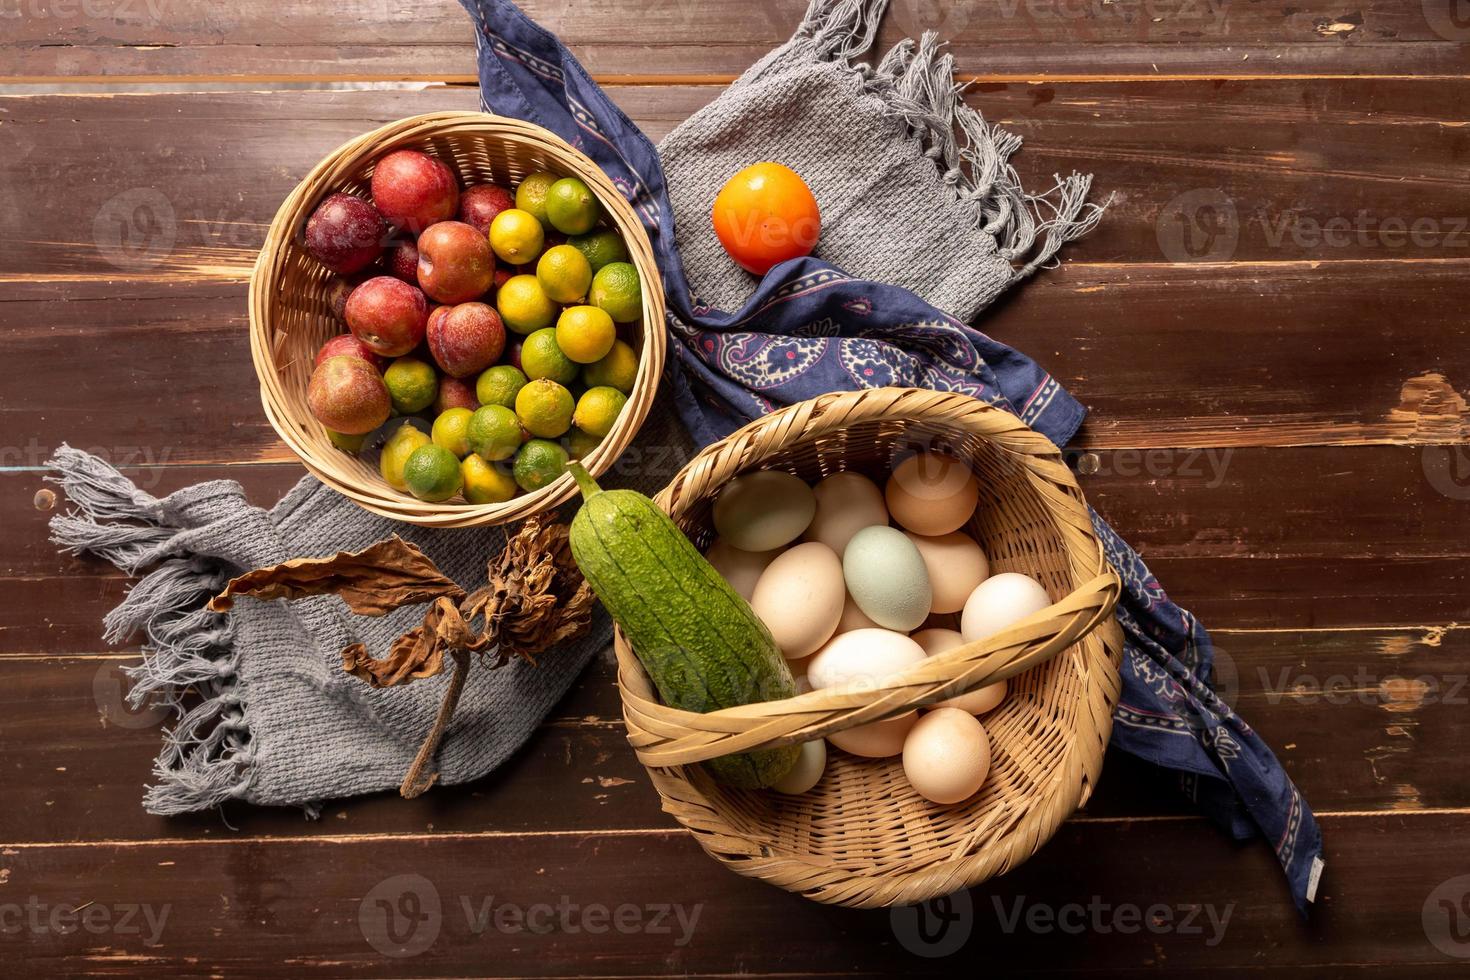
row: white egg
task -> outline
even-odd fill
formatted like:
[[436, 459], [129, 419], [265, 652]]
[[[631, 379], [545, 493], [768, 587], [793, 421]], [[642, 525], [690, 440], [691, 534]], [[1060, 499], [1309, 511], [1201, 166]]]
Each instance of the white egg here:
[[863, 528], [851, 539], [841, 561], [848, 592], [866, 615], [882, 627], [905, 632], [919, 627], [927, 618], [932, 600], [932, 592], [927, 569], [918, 548], [902, 531], [885, 525]]
[[957, 532], [931, 537], [906, 532], [906, 536], [915, 544], [926, 566], [932, 591], [930, 613], [945, 614], [959, 612], [972, 592], [989, 575], [988, 560], [979, 545], [965, 533]]
[[804, 539], [824, 542], [841, 557], [850, 539], [860, 530], [868, 526], [888, 524], [888, 514], [882, 493], [873, 481], [858, 473], [844, 472], [827, 477], [815, 485], [813, 492], [817, 502], [815, 517], [804, 533]]
[[813, 788], [820, 781], [825, 769], [827, 756], [826, 743], [823, 739], [817, 739], [800, 745], [800, 753], [793, 768], [771, 787], [778, 792], [790, 795], [802, 794]]
[[932, 536], [957, 531], [973, 516], [978, 502], [979, 490], [971, 465], [948, 455], [924, 452], [909, 458], [895, 467], [885, 487], [885, 500], [891, 517], [905, 528], [919, 534]]
[[990, 768], [991, 757], [988, 736], [983, 726], [973, 715], [955, 708], [942, 708], [924, 714], [909, 732], [902, 749], [904, 772], [911, 786], [924, 798], [939, 804], [957, 803], [972, 797], [982, 786]]
[[[834, 688], [865, 691], [875, 690], [890, 678], [924, 659], [924, 650], [909, 637], [892, 631], [874, 628], [857, 630], [836, 635], [808, 661], [807, 677], [814, 689]], [[835, 746], [856, 755], [868, 757], [888, 757], [899, 753], [909, 730], [918, 720], [916, 711], [901, 716], [830, 734], [827, 739]]]
[[752, 598], [758, 578], [781, 551], [777, 549], [761, 552], [750, 552], [739, 550], [722, 538], [715, 540], [704, 556], [738, 594], [748, 601]]
[[919, 719], [917, 712], [909, 712], [896, 718], [884, 720], [829, 734], [828, 739], [833, 745], [851, 754], [869, 758], [887, 758], [901, 754], [907, 736]]
[[990, 576], [978, 586], [966, 601], [961, 619], [961, 632], [965, 641], [970, 642], [992, 636], [1019, 621], [1051, 605], [1051, 600], [1041, 585], [1028, 576], [1011, 571]]
[[843, 609], [836, 632], [841, 633], [867, 628], [877, 628], [878, 624], [865, 614], [849, 594], [845, 599]]
[[831, 548], [819, 542], [805, 542], [780, 553], [760, 576], [750, 601], [753, 610], [769, 629], [785, 657], [794, 660], [809, 656], [831, 638], [840, 620], [846, 595], [841, 562]]
[[814, 689], [838, 688], [845, 690], [868, 691], [875, 690], [894, 676], [925, 658], [924, 649], [904, 634], [884, 629], [874, 628], [857, 630], [836, 635], [811, 657], [807, 667], [807, 674]]
[[[1002, 680], [933, 704], [931, 708], [952, 707], [977, 715], [991, 711], [1001, 703], [1007, 691], [1007, 682]], [[923, 648], [927, 656], [934, 656], [964, 644], [965, 640], [960, 632], [948, 629], [934, 628], [913, 633], [911, 638]]]
[[746, 551], [760, 552], [782, 547], [799, 537], [810, 524], [816, 510], [816, 500], [810, 487], [797, 477], [781, 471], [769, 470], [750, 473], [736, 478], [724, 487], [712, 508], [712, 520], [718, 534], [733, 546]]

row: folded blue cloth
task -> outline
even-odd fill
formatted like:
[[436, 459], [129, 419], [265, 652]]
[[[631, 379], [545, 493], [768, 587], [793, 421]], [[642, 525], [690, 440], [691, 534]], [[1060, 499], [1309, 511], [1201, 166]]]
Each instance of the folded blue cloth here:
[[[1064, 448], [1084, 419], [1085, 409], [1035, 362], [900, 287], [853, 276], [813, 256], [789, 261], [771, 270], [737, 310], [726, 312], [702, 303], [692, 293], [674, 227], [668, 179], [653, 144], [607, 97], [563, 46], [507, 0], [461, 0], [476, 22], [482, 97], [486, 111], [529, 120], [554, 132], [590, 156], [626, 195], [645, 223], [662, 271], [670, 316], [670, 371], [680, 416], [697, 443], [709, 444], [765, 412], [830, 391], [896, 385], [959, 391], [1007, 409]], [[1125, 635], [1121, 701], [1115, 713], [1113, 745], [1176, 775], [1200, 808], [1240, 840], [1260, 834], [1275, 848], [1299, 910], [1313, 900], [1322, 865], [1320, 831], [1311, 811], [1268, 747], [1212, 690], [1213, 644], [1192, 614], [1172, 603], [1136, 552], [1094, 513], [1094, 525], [1125, 588], [1116, 613]], [[976, 227], [1002, 229], [988, 258], [1006, 272], [995, 286], [985, 278], [985, 301], [1041, 264], [1065, 241], [1088, 227], [1080, 212], [1087, 182], [1075, 176], [1059, 183], [1055, 221], [1038, 223], [1015, 210], [1026, 205], [1003, 158], [1020, 142], [990, 131], [972, 115], [960, 122], [972, 135], [967, 149], [941, 145], [928, 154], [938, 169], [947, 158], [962, 157], [969, 169], [986, 168], [985, 184], [955, 196], [976, 199]], [[792, 43], [756, 65], [741, 83], [768, 79], [792, 45], [823, 43], [845, 58], [871, 45], [883, 0], [816, 0]], [[909, 118], [942, 101], [949, 78], [947, 61], [916, 62], [913, 46], [899, 45], [875, 71], [890, 71], [889, 108]], [[855, 65], [852, 73], [870, 80], [875, 69]], [[954, 164], [944, 176], [955, 184], [960, 168]], [[1010, 259], [1025, 263], [1012, 277]]]

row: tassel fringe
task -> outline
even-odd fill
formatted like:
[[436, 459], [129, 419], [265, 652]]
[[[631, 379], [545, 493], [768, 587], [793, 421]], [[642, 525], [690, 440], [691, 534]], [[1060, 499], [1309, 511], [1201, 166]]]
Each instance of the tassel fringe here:
[[[104, 639], [117, 645], [140, 632], [144, 636], [143, 663], [126, 670], [133, 683], [128, 700], [137, 708], [150, 699], [170, 706], [179, 717], [154, 765], [155, 784], [146, 789], [144, 803], [149, 812], [168, 816], [208, 808], [247, 794], [253, 758], [248, 720], [237, 690], [239, 658], [232, 645], [232, 625], [227, 616], [209, 612], [203, 605], [223, 588], [230, 572], [206, 556], [178, 554], [173, 542], [182, 529], [167, 525], [159, 500], [140, 490], [106, 461], [63, 445], [47, 465], [57, 473], [47, 479], [58, 484], [76, 509], [51, 520], [52, 542], [70, 554], [94, 553], [134, 576], [150, 569], [104, 619]], [[184, 698], [191, 693], [203, 700], [186, 711]]]
[[1086, 199], [1093, 179], [1087, 174], [1055, 175], [1056, 185], [1042, 194], [1027, 194], [1009, 158], [1021, 147], [1022, 137], [991, 126], [962, 97], [966, 86], [953, 83], [954, 56], [944, 53], [936, 32], [925, 32], [916, 44], [911, 38], [899, 42], [879, 60], [877, 66], [852, 62], [872, 47], [889, 0], [813, 0], [795, 36], [809, 40], [820, 60], [845, 63], [862, 78], [864, 88], [881, 99], [889, 116], [902, 120], [943, 172], [943, 181], [955, 199], [969, 210], [973, 228], [994, 237], [999, 255], [1014, 265], [1013, 283], [1052, 261], [1061, 247], [1093, 230], [1108, 204], [1089, 204]]

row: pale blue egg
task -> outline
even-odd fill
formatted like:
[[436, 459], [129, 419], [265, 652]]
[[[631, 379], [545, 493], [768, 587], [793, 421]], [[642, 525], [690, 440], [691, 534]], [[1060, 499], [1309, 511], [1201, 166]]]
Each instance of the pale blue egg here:
[[876, 525], [859, 530], [848, 543], [843, 555], [843, 572], [848, 591], [861, 611], [882, 627], [905, 633], [919, 627], [927, 618], [932, 600], [932, 588], [925, 562], [917, 547], [901, 530], [885, 525]]

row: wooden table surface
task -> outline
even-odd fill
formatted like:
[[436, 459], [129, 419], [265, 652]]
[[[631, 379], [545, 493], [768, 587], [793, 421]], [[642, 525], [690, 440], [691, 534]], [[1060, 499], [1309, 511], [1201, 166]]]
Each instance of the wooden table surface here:
[[[11, 974], [646, 976], [985, 973], [1423, 975], [1462, 971], [1470, 954], [1470, 628], [1470, 410], [1470, 198], [1470, 21], [1455, 0], [894, 0], [879, 46], [934, 26], [946, 34], [985, 116], [1027, 138], [1016, 166], [1034, 187], [1056, 171], [1087, 170], [1116, 202], [1099, 229], [991, 313], [984, 328], [1038, 357], [1092, 409], [1077, 459], [1090, 500], [1144, 555], [1175, 598], [1213, 627], [1230, 698], [1270, 743], [1319, 814], [1328, 864], [1311, 921], [1299, 919], [1265, 843], [1233, 844], [1136, 763], [1110, 758], [1098, 795], [1033, 861], [927, 917], [820, 907], [720, 869], [664, 813], [623, 737], [609, 662], [600, 659], [519, 755], [487, 780], [406, 802], [389, 794], [328, 804], [320, 820], [236, 804], [206, 817], [159, 819], [139, 806], [159, 740], [159, 715], [125, 711], [119, 670], [139, 657], [136, 644], [107, 647], [99, 623], [129, 583], [100, 562], [59, 557], [48, 544], [42, 463], [62, 441], [104, 453], [154, 494], [225, 476], [268, 505], [302, 473], [262, 416], [246, 343], [245, 285], [256, 248], [281, 199], [325, 152], [357, 133], [419, 111], [476, 107], [471, 30], [457, 3], [404, 0], [6, 0], [0, 3], [0, 579], [0, 960]], [[527, 0], [530, 15], [562, 36], [629, 115], [657, 139], [792, 30], [804, 0]], [[387, 900], [411, 957], [360, 924], [359, 909]]]

